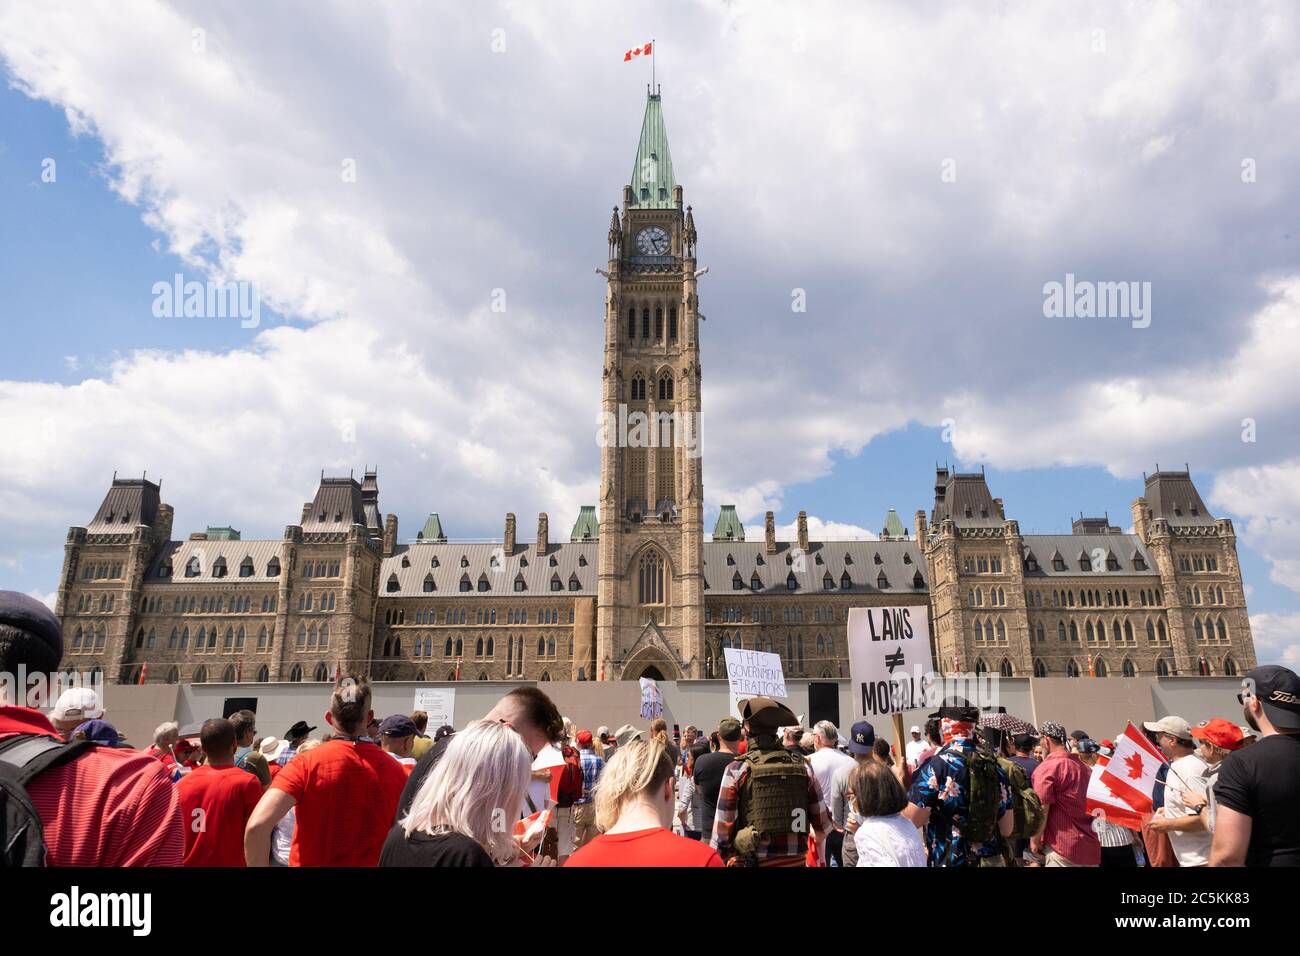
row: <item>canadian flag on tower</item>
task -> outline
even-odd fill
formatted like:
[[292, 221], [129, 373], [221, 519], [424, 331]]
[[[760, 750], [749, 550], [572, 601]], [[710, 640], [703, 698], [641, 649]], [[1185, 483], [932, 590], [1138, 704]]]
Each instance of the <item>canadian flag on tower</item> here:
[[645, 43], [643, 46], [628, 50], [625, 54], [624, 61], [629, 62], [642, 55], [651, 55], [653, 51], [653, 41]]
[[1150, 815], [1154, 811], [1153, 794], [1157, 779], [1157, 771], [1166, 762], [1164, 756], [1146, 737], [1142, 732], [1129, 723], [1123, 734], [1117, 738], [1114, 752], [1105, 768], [1101, 772], [1099, 780], [1113, 795], [1139, 815]]

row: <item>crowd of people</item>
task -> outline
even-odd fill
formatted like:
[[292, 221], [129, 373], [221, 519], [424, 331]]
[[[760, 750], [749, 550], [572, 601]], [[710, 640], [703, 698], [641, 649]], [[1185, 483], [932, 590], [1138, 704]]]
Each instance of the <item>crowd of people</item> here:
[[[432, 867], [937, 866], [1300, 866], [1300, 677], [1283, 666], [1264, 666], [1245, 674], [1239, 700], [1245, 725], [1217, 716], [1194, 725], [1173, 715], [1141, 725], [1151, 745], [1163, 755], [1149, 810], [1138, 820], [1099, 813], [1089, 790], [1117, 744], [1047, 719], [1036, 727], [949, 697], [898, 749], [863, 719], [844, 736], [830, 720], [806, 728], [784, 702], [762, 697], [742, 701], [740, 717], [723, 716], [707, 734], [690, 725], [678, 738], [660, 718], [646, 728], [577, 728], [537, 687], [519, 687], [504, 695], [483, 719], [430, 732], [424, 712], [375, 716], [369, 680], [359, 674], [336, 682], [320, 726], [299, 719], [280, 737], [260, 733], [252, 710], [208, 719], [189, 737], [173, 721], [159, 726], [147, 751], [126, 747], [93, 688], [69, 688], [47, 713], [0, 698], [0, 789], [16, 812], [4, 814], [4, 863], [67, 866], [355, 866]], [[53, 676], [64, 650], [59, 622], [42, 603], [15, 592], [0, 592], [0, 673]]]

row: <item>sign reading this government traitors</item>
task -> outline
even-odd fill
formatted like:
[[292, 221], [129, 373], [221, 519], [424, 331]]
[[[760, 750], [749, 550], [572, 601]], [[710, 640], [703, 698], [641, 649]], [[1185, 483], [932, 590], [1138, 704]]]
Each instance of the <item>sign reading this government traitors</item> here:
[[760, 696], [784, 700], [787, 696], [781, 659], [778, 654], [734, 648], [723, 648], [731, 700], [731, 713], [739, 715], [738, 701]]
[[933, 669], [926, 605], [851, 608], [848, 615], [847, 636], [854, 715], [861, 719], [897, 714], [926, 705], [931, 685], [936, 678]]

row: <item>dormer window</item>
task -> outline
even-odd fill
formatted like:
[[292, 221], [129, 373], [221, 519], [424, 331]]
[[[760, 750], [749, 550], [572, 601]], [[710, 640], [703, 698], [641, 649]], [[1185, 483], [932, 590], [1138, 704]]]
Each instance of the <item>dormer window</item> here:
[[762, 582], [756, 572], [751, 576], [750, 583], [750, 589], [754, 591], [758, 591], [762, 589]]
[[386, 583], [386, 591], [389, 593], [394, 593], [400, 591], [400, 585], [397, 577], [395, 573], [390, 573]]
[[885, 573], [881, 571], [877, 579], [877, 588], [882, 590], [889, 589], [889, 582]]
[[840, 581], [840, 588], [843, 590], [849, 590], [852, 586], [852, 580], [848, 572], [846, 570], [842, 575]]
[[266, 577], [278, 577], [281, 571], [281, 566], [278, 557], [273, 557], [268, 563], [266, 573]]
[[240, 565], [239, 576], [242, 578], [252, 577], [254, 573], [254, 565], [251, 556], [246, 556]]
[[790, 591], [794, 591], [798, 589], [798, 582], [793, 572], [790, 572], [787, 577], [787, 589]]
[[735, 562], [734, 558], [732, 554], [728, 553], [726, 560], [726, 564], [729, 566], [734, 566]]
[[423, 582], [423, 589], [424, 593], [430, 593], [436, 590], [435, 582], [431, 573], [427, 573]]
[[196, 555], [190, 558], [187, 562], [185, 570], [185, 577], [190, 578], [199, 576], [201, 572], [201, 563], [199, 557]]
[[409, 556], [404, 554], [401, 559], [401, 568], [409, 568], [410, 566]]
[[732, 584], [733, 590], [744, 590], [744, 582], [738, 571], [733, 574]]
[[584, 554], [579, 556], [578, 564], [580, 567], [584, 567], [589, 566]]

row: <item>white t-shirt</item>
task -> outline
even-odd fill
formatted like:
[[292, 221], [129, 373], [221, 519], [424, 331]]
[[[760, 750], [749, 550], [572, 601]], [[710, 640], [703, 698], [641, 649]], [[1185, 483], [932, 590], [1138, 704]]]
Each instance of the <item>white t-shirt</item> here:
[[852, 767], [855, 763], [854, 759], [850, 756], [830, 747], [825, 747], [817, 750], [808, 758], [818, 782], [823, 801], [829, 804], [833, 790], [832, 786], [836, 771], [843, 767]]
[[923, 867], [927, 865], [926, 850], [918, 828], [901, 814], [882, 817], [871, 817], [863, 819], [854, 835], [854, 842], [857, 850], [859, 867]]
[[[1204, 796], [1207, 786], [1208, 763], [1198, 754], [1194, 753], [1172, 761], [1165, 783], [1165, 799], [1163, 815], [1174, 818], [1188, 816], [1188, 810], [1183, 800], [1184, 785]], [[1196, 867], [1208, 864], [1213, 836], [1208, 830], [1187, 831], [1167, 831], [1171, 845], [1181, 867]]]
[[924, 739], [918, 740], [913, 740], [909, 739], [905, 748], [906, 757], [909, 767], [915, 768], [917, 762], [917, 758], [927, 749], [929, 745]]

